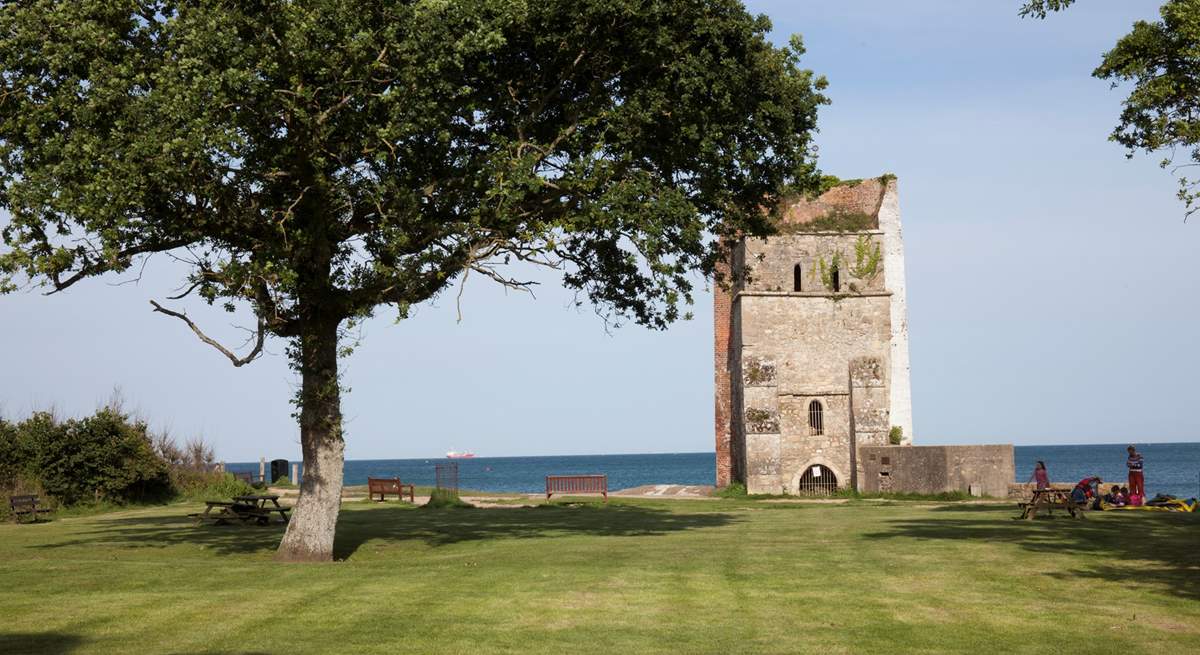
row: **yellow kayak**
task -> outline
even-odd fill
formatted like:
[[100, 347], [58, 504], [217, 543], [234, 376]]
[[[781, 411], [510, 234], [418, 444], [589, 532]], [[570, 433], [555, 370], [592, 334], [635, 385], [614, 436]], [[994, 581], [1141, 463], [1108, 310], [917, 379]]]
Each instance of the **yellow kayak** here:
[[1188, 500], [1178, 499], [1161, 502], [1151, 505], [1132, 506], [1128, 505], [1122, 506], [1116, 506], [1102, 502], [1100, 506], [1101, 510], [1143, 511], [1192, 512], [1197, 511], [1197, 500], [1193, 498]]

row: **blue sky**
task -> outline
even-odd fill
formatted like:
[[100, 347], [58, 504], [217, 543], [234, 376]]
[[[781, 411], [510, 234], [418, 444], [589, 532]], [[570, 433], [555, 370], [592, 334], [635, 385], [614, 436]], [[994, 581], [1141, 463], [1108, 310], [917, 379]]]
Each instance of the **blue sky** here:
[[[1136, 19], [1154, 17], [1158, 3], [1092, 0], [1043, 22], [1017, 19], [1018, 2], [747, 2], [751, 10], [772, 16], [778, 43], [799, 32], [808, 46], [806, 65], [829, 78], [832, 104], [821, 112], [821, 168], [842, 177], [865, 177], [889, 171], [899, 175], [907, 254], [916, 443], [1065, 443], [1198, 440], [1195, 327], [1200, 316], [1200, 225], [1184, 223], [1173, 180], [1150, 156], [1127, 160], [1121, 148], [1106, 141], [1125, 94], [1089, 77], [1100, 57]], [[420, 309], [400, 325], [383, 316], [363, 326], [361, 347], [345, 361], [348, 458], [429, 457], [455, 447], [490, 455], [705, 451], [713, 449], [711, 295], [698, 297], [695, 320], [658, 333], [631, 326], [608, 334], [592, 312], [570, 307], [570, 296], [550, 284], [533, 299], [504, 292], [477, 280], [466, 287], [460, 324], [451, 297]], [[178, 283], [177, 271], [165, 260], [154, 260], [137, 286], [94, 280], [53, 298], [22, 294], [0, 298], [0, 413], [12, 417], [51, 406], [64, 416], [90, 412], [119, 386], [128, 405], [181, 437], [203, 435], [227, 462], [300, 455], [289, 399], [296, 385], [277, 341], [268, 356], [240, 370], [195, 339], [180, 322], [151, 313], [148, 300], [166, 297]], [[185, 308], [215, 334], [236, 343], [241, 335], [222, 314], [195, 303]]]

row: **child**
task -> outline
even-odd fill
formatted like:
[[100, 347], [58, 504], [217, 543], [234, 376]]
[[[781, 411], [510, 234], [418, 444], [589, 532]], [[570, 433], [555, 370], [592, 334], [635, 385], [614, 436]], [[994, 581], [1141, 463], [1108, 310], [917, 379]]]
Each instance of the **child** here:
[[1103, 502], [1109, 505], [1117, 507], [1123, 506], [1125, 504], [1118, 485], [1113, 485], [1108, 493], [1103, 498]]
[[1039, 460], [1036, 463], [1033, 473], [1029, 481], [1036, 482], [1036, 490], [1042, 490], [1048, 488], [1050, 483], [1048, 473], [1045, 465], [1043, 461]]
[[1127, 486], [1123, 486], [1120, 490], [1121, 500], [1122, 498], [1122, 503], [1126, 505], [1130, 503], [1130, 494], [1129, 490]]

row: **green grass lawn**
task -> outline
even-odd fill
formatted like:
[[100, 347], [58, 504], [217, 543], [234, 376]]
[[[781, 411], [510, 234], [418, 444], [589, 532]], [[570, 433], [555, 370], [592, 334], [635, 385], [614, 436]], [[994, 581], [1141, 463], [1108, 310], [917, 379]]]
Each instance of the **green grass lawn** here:
[[1011, 506], [854, 501], [843, 505], [714, 500], [641, 501], [526, 508], [431, 510], [356, 502], [345, 504], [337, 539], [338, 562], [326, 565], [280, 565], [271, 560], [281, 527], [194, 527], [183, 515], [195, 506], [179, 505], [57, 520], [37, 525], [0, 525], [0, 653], [477, 653], [481, 652], [720, 653], [1082, 652], [1171, 654], [1200, 651], [1200, 514], [1094, 513], [1082, 522], [1063, 518], [1020, 522]]

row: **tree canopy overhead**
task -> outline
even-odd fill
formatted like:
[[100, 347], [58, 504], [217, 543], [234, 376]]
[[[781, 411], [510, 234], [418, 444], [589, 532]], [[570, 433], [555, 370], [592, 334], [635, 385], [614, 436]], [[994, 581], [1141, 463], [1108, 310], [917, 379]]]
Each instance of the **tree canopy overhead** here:
[[248, 306], [258, 318], [258, 345], [243, 357], [210, 340], [184, 313], [155, 302], [155, 310], [180, 319], [239, 366], [257, 357], [266, 336], [286, 337], [294, 366], [302, 377], [300, 423], [305, 465], [301, 501], [280, 550], [287, 559], [328, 559], [341, 485], [343, 449], [337, 371], [338, 326], [387, 305], [401, 315], [469, 274], [524, 289], [509, 263], [528, 262], [563, 270], [563, 281], [613, 317], [660, 328], [672, 322], [692, 296], [691, 272], [714, 273], [726, 235], [766, 233], [776, 198], [819, 185], [811, 139], [825, 81], [800, 67], [801, 42], [780, 49], [768, 42], [769, 20], [749, 15], [739, 0], [189, 0], [20, 0], [0, 7], [0, 207], [10, 213], [0, 253], [0, 285], [9, 290], [35, 284], [56, 293], [92, 276], [127, 270], [149, 254], [168, 252], [192, 267], [182, 291], [228, 307]]
[[[1166, 153], [1160, 164], [1177, 174], [1179, 183], [1178, 198], [1185, 203], [1187, 217], [1200, 209], [1200, 177], [1187, 171], [1200, 165], [1200, 3], [1193, 0], [1169, 0], [1160, 7], [1160, 21], [1136, 21], [1131, 31], [1103, 56], [1101, 63], [1092, 73], [1094, 77], [1111, 81], [1114, 88], [1129, 82], [1133, 85], [1110, 139], [1126, 147], [1129, 158], [1139, 151], [1149, 154]], [[1034, 0], [1022, 6], [1021, 15], [1046, 18], [1049, 13], [1069, 8], [1076, 0]]]

